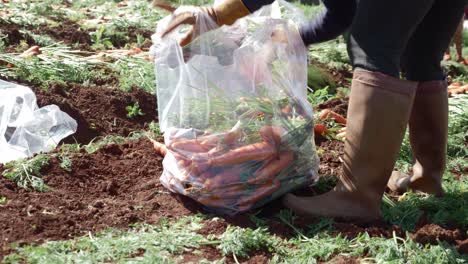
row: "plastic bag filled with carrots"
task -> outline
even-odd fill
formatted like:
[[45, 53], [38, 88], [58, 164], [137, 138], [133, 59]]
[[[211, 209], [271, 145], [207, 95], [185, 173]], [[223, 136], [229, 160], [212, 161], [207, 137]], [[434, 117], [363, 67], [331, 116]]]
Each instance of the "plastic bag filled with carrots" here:
[[[218, 27], [208, 18], [199, 16], [195, 30], [197, 36], [190, 45], [183, 47], [179, 45], [177, 39], [186, 29], [182, 28], [161, 40], [156, 33], [153, 38], [158, 88], [157, 92], [160, 124], [168, 151], [163, 161], [164, 171], [160, 181], [170, 190], [190, 197], [217, 213], [233, 214], [256, 208], [295, 189], [316, 181], [319, 161], [313, 138], [313, 111], [306, 98], [307, 78], [307, 51], [298, 32], [298, 24], [302, 22], [300, 12], [284, 1], [279, 1], [229, 26]], [[158, 31], [162, 30], [171, 18], [167, 17], [158, 24]]]

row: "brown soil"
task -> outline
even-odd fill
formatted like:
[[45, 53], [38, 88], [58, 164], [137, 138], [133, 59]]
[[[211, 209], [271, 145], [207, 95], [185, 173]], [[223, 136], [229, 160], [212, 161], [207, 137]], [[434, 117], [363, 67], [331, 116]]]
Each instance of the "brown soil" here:
[[344, 142], [340, 141], [323, 141], [318, 144], [320, 155], [319, 175], [335, 177], [340, 175], [342, 172], [342, 163], [340, 159], [344, 156]]
[[[19, 31], [24, 29], [38, 35], [47, 35], [58, 41], [74, 47], [80, 50], [91, 51], [92, 40], [90, 34], [93, 30], [91, 32], [83, 30], [78, 23], [61, 17], [58, 26], [42, 25], [38, 27], [24, 27], [14, 24], [0, 23], [0, 34], [8, 35], [7, 40], [8, 47], [6, 51], [15, 52], [14, 48], [23, 40], [30, 46], [39, 44], [30, 36]], [[146, 39], [141, 48], [149, 49], [152, 43], [151, 40], [151, 35], [155, 32], [132, 27], [130, 27], [121, 31], [125, 31], [124, 36], [128, 36], [128, 38], [114, 39], [110, 38], [115, 48], [123, 48], [129, 43], [135, 43], [137, 40], [137, 35], [141, 35]]]
[[[87, 87], [71, 84], [66, 87], [59, 85], [55, 85], [46, 90], [38, 88], [32, 88], [36, 94], [39, 107], [54, 104], [59, 106], [61, 110], [67, 113], [78, 122], [78, 131], [67, 139], [66, 142], [71, 143], [77, 142], [83, 144], [87, 143], [99, 136], [114, 135], [127, 136], [133, 131], [146, 128], [149, 123], [153, 121], [157, 121], [156, 104], [156, 96], [139, 89], [135, 89], [128, 93], [119, 90], [102, 87]], [[144, 115], [128, 119], [126, 107], [132, 105], [137, 101]]]
[[0, 223], [2, 250], [6, 250], [5, 246], [9, 243], [16, 242], [20, 244], [50, 240], [65, 239], [84, 234], [88, 231], [97, 231], [110, 227], [127, 228], [129, 224], [140, 222], [156, 223], [162, 217], [177, 217], [194, 213], [198, 210], [198, 205], [183, 198], [169, 193], [161, 184], [158, 179], [162, 171], [161, 157], [156, 156], [150, 143], [146, 140], [142, 140], [119, 145], [109, 145], [91, 155], [84, 152], [76, 153], [72, 158], [72, 172], [67, 172], [60, 168], [58, 160], [52, 159], [49, 166], [43, 169], [45, 183], [53, 189], [45, 193], [35, 192], [29, 192], [19, 188], [12, 182], [0, 176], [0, 193], [7, 198], [8, 202], [0, 206]]
[[22, 41], [24, 41], [29, 45], [37, 45], [33, 38], [26, 34], [21, 33], [20, 30], [25, 29], [35, 33], [33, 34], [48, 35], [58, 41], [71, 45], [77, 44], [80, 50], [90, 50], [91, 38], [88, 32], [82, 30], [76, 22], [63, 18], [59, 23], [59, 25], [55, 27], [44, 25], [37, 27], [24, 27], [14, 24], [0, 24], [0, 32], [8, 36], [7, 40], [8, 44], [11, 48], [6, 50], [12, 51], [13, 46], [18, 44]]

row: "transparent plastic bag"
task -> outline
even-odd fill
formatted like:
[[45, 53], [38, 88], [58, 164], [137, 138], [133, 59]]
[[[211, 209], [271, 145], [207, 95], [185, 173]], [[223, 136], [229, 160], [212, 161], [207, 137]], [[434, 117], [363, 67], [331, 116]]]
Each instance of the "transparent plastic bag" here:
[[53, 105], [38, 108], [36, 101], [36, 96], [30, 88], [0, 80], [0, 164], [17, 159], [29, 157], [36, 153], [49, 151], [55, 148], [62, 139], [76, 132], [77, 126], [77, 122], [67, 114], [61, 111], [57, 106]]
[[[170, 190], [190, 197], [218, 213], [234, 214], [258, 207], [292, 190], [316, 181], [319, 161], [316, 152], [313, 133], [313, 111], [307, 100], [307, 51], [298, 32], [300, 13], [285, 2], [279, 1], [229, 26], [218, 27], [210, 18], [198, 15], [196, 29], [198, 36], [188, 47], [180, 47], [177, 40], [187, 30], [183, 28], [163, 39], [158, 38], [158, 34], [153, 35], [153, 53], [155, 57], [158, 88], [157, 92], [160, 126], [165, 135], [165, 142], [169, 151], [163, 162], [164, 171], [160, 181]], [[167, 17], [159, 23], [157, 33], [163, 30], [171, 18]], [[278, 35], [283, 36], [281, 42], [276, 39]], [[285, 13], [292, 17], [279, 15]]]

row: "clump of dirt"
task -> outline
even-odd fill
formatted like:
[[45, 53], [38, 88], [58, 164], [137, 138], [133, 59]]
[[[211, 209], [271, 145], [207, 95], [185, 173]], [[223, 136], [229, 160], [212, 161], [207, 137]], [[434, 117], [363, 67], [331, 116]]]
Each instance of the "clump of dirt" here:
[[90, 50], [90, 46], [92, 43], [90, 34], [86, 31], [82, 30], [79, 24], [73, 21], [64, 18], [59, 21], [59, 25], [55, 27], [43, 27], [34, 29], [34, 33], [39, 34], [46, 34], [58, 40], [70, 45], [77, 44], [80, 50]]
[[418, 229], [414, 234], [413, 237], [414, 240], [422, 244], [438, 244], [438, 241], [444, 241], [450, 244], [458, 244], [458, 241], [463, 242], [461, 241], [468, 238], [466, 233], [459, 229], [452, 229], [454, 230], [447, 229], [435, 224], [426, 224]]
[[[60, 109], [68, 114], [78, 122], [78, 131], [64, 142], [85, 144], [99, 136], [114, 135], [127, 136], [133, 131], [146, 128], [150, 122], [157, 121], [156, 96], [139, 89], [134, 89], [128, 93], [120, 90], [102, 87], [89, 87], [73, 84], [67, 86], [55, 85], [46, 90], [33, 87], [39, 106], [54, 104], [60, 107]], [[134, 105], [137, 102], [144, 115], [131, 118], [128, 117], [126, 107]]]

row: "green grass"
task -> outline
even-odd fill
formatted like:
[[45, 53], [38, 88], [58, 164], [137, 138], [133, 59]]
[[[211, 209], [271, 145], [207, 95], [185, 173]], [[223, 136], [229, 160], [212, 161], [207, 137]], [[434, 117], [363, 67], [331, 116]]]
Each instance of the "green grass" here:
[[219, 250], [220, 258], [218, 263], [224, 263], [223, 256], [232, 256], [236, 261], [241, 257], [246, 258], [259, 251], [272, 255], [271, 263], [317, 263], [321, 261], [328, 261], [337, 256], [355, 257], [359, 259], [379, 263], [465, 263], [466, 257], [459, 254], [454, 248], [443, 243], [425, 246], [416, 243], [408, 237], [402, 238], [395, 236], [390, 239], [371, 237], [367, 234], [361, 234], [353, 239], [348, 239], [342, 236], [331, 236], [327, 230], [308, 236], [302, 234], [288, 239], [281, 239], [263, 228], [254, 229], [229, 226], [224, 233], [218, 236], [214, 235], [206, 237], [195, 233], [210, 221], [203, 221], [207, 217], [199, 216], [183, 217], [176, 221], [163, 220], [157, 225], [137, 225], [127, 230], [117, 230], [111, 229], [98, 233], [66, 241], [52, 241], [39, 245], [30, 245], [16, 248], [15, 252], [5, 257], [2, 263], [42, 263], [46, 260], [51, 263], [177, 263], [182, 259], [182, 255], [188, 253], [199, 255], [202, 260], [204, 255], [200, 250], [200, 246], [210, 246]]
[[30, 159], [22, 159], [6, 163], [4, 166], [3, 176], [15, 182], [18, 186], [27, 190], [46, 191], [50, 188], [46, 185], [41, 177], [41, 169], [49, 163], [50, 156], [44, 154], [40, 154]]

